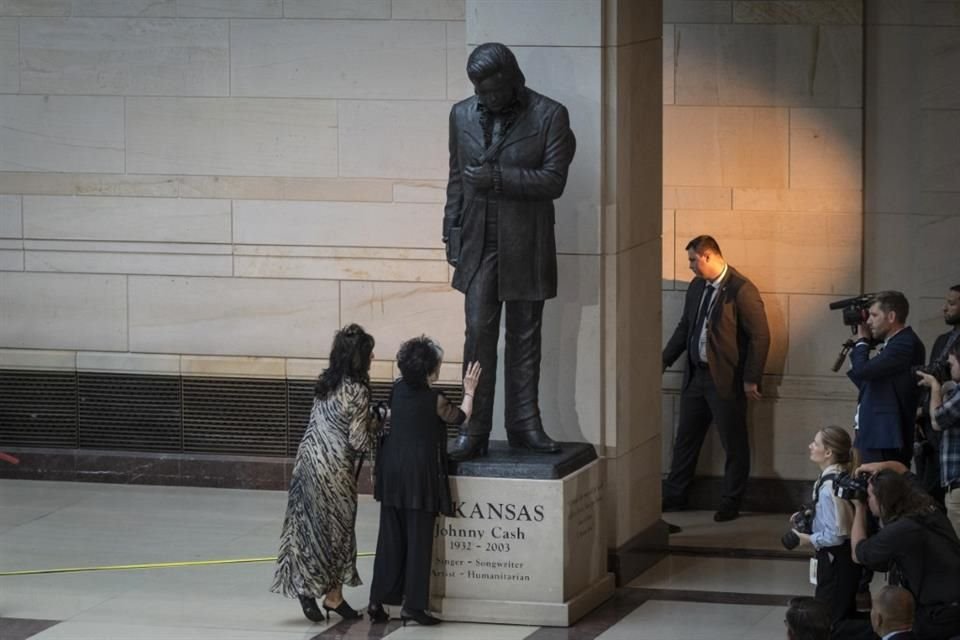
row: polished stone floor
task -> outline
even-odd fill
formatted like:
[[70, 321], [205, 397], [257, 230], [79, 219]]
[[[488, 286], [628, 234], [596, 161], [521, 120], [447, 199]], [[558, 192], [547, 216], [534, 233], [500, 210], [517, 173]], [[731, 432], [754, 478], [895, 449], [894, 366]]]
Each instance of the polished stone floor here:
[[[4, 640], [316, 640], [328, 638], [359, 638], [488, 640], [586, 640], [594, 638], [605, 640], [753, 640], [783, 638], [783, 606], [791, 596], [811, 593], [803, 555], [784, 553], [779, 544], [786, 516], [747, 515], [732, 523], [714, 524], [708, 511], [667, 514], [665, 519], [684, 529], [671, 537], [672, 553], [571, 629], [449, 623], [430, 628], [400, 627], [399, 622], [373, 627], [366, 621], [313, 624], [303, 618], [297, 603], [268, 592], [274, 566], [267, 562], [259, 563], [18, 576], [0, 575], [0, 637]], [[24, 570], [262, 557], [275, 555], [286, 496], [281, 492], [0, 480], [0, 573]], [[362, 497], [358, 519], [359, 551], [372, 551], [376, 541], [377, 504]], [[346, 590], [346, 598], [357, 607], [367, 601], [366, 586]], [[359, 558], [360, 575], [369, 583], [373, 558]]]

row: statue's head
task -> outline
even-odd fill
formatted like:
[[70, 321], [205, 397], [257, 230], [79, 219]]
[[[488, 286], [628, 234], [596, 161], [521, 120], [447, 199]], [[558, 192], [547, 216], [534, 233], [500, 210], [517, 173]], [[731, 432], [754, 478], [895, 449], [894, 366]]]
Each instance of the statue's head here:
[[467, 74], [473, 85], [479, 101], [487, 109], [496, 112], [508, 106], [525, 86], [525, 78], [512, 51], [506, 46], [500, 43], [486, 43], [478, 46], [471, 52], [467, 62]]

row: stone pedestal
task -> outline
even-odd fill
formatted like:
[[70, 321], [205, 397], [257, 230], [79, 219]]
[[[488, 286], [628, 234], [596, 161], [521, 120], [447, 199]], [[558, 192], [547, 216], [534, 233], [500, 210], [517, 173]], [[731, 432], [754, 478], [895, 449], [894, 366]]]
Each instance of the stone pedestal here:
[[450, 481], [457, 515], [437, 519], [431, 582], [433, 607], [445, 620], [552, 626], [569, 626], [608, 598], [614, 591], [614, 576], [607, 572], [606, 539], [603, 532], [601, 502], [604, 477], [592, 445], [566, 442], [560, 455], [533, 454], [510, 449], [505, 443], [492, 443], [488, 457], [452, 466]]

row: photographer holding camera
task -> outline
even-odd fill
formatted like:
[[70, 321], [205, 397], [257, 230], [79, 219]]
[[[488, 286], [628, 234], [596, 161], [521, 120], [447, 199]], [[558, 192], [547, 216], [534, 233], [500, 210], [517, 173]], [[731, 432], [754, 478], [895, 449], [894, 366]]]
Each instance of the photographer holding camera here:
[[920, 386], [929, 388], [929, 407], [930, 425], [934, 431], [941, 434], [940, 447], [940, 481], [945, 492], [944, 502], [948, 516], [956, 533], [960, 536], [960, 388], [957, 384], [960, 380], [960, 341], [954, 341], [947, 352], [947, 361], [949, 368], [949, 383], [944, 380], [946, 371], [934, 375], [922, 369], [917, 371]]
[[[857, 326], [856, 341], [849, 354], [851, 365], [848, 376], [858, 387], [859, 393], [855, 427], [857, 432], [855, 444], [864, 462], [897, 460], [909, 466], [913, 453], [914, 426], [919, 396], [912, 368], [924, 364], [925, 348], [915, 332], [905, 324], [910, 304], [900, 291], [888, 291], [874, 294], [865, 320]], [[878, 352], [871, 359], [870, 352], [875, 346]]]
[[[898, 570], [901, 586], [910, 591], [916, 601], [916, 614], [914, 629], [918, 637], [931, 640], [948, 640], [960, 634], [960, 542], [945, 515], [938, 510], [930, 497], [915, 487], [904, 466], [894, 462], [861, 466], [856, 472], [870, 472], [879, 467], [886, 467], [872, 475], [867, 482], [865, 497], [862, 493], [854, 500], [855, 510], [851, 538], [854, 561], [877, 571]], [[867, 509], [881, 521], [881, 529], [875, 534], [867, 538]]]
[[[945, 506], [945, 494], [942, 484], [940, 464], [941, 450], [940, 433], [933, 429], [929, 409], [930, 396], [927, 389], [921, 395], [916, 428], [916, 439], [914, 457], [916, 473], [922, 482], [925, 489], [941, 506]], [[956, 284], [947, 291], [942, 309], [944, 321], [951, 329], [936, 338], [930, 351], [929, 362], [923, 371], [932, 375], [942, 383], [950, 378], [948, 356], [952, 346], [960, 340], [960, 284]]]
[[816, 574], [815, 599], [829, 606], [832, 624], [856, 616], [856, 597], [862, 569], [852, 561], [849, 538], [854, 512], [853, 503], [836, 494], [841, 488], [836, 481], [848, 476], [857, 465], [851, 439], [846, 430], [836, 426], [827, 426], [816, 433], [813, 441], [808, 447], [811, 461], [820, 466], [821, 472], [813, 488], [813, 505], [794, 514], [791, 518], [792, 530], [783, 536], [782, 545], [790, 550], [801, 544], [812, 547], [815, 553], [814, 568], [811, 572]]

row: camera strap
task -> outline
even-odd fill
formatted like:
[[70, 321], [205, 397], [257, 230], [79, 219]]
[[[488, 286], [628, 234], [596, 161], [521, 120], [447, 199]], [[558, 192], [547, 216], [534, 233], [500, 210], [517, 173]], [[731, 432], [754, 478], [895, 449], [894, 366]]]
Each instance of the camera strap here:
[[814, 508], [819, 500], [819, 494], [820, 490], [825, 482], [830, 481], [832, 482], [838, 475], [837, 473], [829, 473], [820, 477], [816, 482], [814, 487], [812, 499], [813, 499]]

